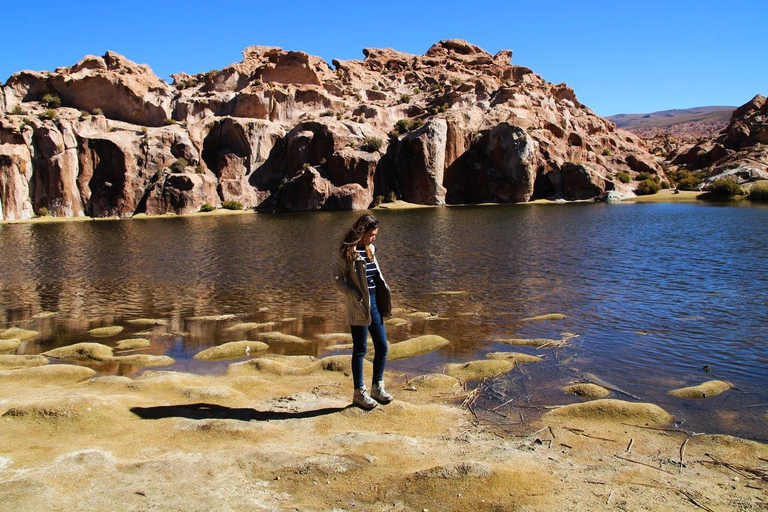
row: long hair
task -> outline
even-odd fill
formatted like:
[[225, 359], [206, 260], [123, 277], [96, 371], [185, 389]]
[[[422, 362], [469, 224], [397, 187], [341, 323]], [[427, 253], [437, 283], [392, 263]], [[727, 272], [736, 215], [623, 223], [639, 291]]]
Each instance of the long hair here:
[[[337, 247], [340, 257], [350, 261], [354, 260], [356, 256], [356, 247], [361, 240], [365, 232], [376, 228], [380, 221], [370, 214], [364, 214], [357, 219], [353, 226], [349, 228], [339, 243]], [[368, 255], [368, 260], [373, 259], [369, 249], [367, 249]]]

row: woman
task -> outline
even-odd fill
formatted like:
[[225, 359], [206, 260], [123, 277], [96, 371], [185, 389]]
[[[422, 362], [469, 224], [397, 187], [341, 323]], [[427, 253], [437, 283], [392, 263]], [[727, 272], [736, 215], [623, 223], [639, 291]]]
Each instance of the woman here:
[[[346, 321], [350, 326], [353, 340], [352, 368], [354, 387], [353, 404], [369, 411], [377, 406], [377, 402], [383, 404], [389, 403], [394, 399], [384, 388], [383, 377], [388, 347], [383, 317], [391, 316], [391, 292], [380, 271], [375, 255], [375, 249], [372, 243], [377, 238], [379, 221], [373, 215], [365, 214], [358, 218], [342, 239], [338, 246], [338, 258], [334, 268], [333, 275], [336, 286], [346, 297]], [[363, 364], [367, 349], [367, 338], [369, 331], [373, 340], [375, 352], [373, 363], [373, 372], [372, 387], [370, 395], [364, 383], [363, 374]]]

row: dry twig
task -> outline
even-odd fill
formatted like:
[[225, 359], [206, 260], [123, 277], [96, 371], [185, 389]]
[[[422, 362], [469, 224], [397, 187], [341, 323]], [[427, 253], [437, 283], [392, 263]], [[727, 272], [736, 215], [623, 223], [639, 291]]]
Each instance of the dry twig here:
[[631, 453], [631, 449], [633, 445], [634, 441], [634, 438], [631, 438], [625, 451], [627, 453]]
[[685, 449], [688, 442], [690, 438], [686, 438], [684, 442], [682, 444], [679, 451], [680, 457], [680, 472], [682, 472], [683, 467], [684, 463], [684, 459]]
[[630, 462], [648, 467], [662, 472], [668, 474], [672, 474], [667, 471], [661, 468], [644, 463], [645, 462], [638, 461], [617, 455], [613, 455], [617, 458]]
[[685, 497], [692, 503], [698, 507], [709, 512], [714, 512], [712, 509], [696, 501], [696, 499], [692, 496], [690, 492], [682, 490], [677, 490], [678, 493]]

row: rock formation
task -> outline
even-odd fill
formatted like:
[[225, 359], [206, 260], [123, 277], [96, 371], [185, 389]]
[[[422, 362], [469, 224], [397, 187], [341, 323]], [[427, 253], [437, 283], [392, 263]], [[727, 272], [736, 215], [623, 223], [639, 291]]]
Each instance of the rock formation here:
[[244, 61], [200, 75], [176, 74], [169, 86], [148, 68], [109, 51], [102, 57], [87, 56], [77, 64], [50, 72], [18, 72], [0, 90], [0, 220], [28, 219], [36, 214], [101, 217], [194, 212], [207, 202], [215, 207], [234, 200], [249, 208], [296, 210], [363, 209], [386, 197], [432, 205], [481, 202], [522, 202], [539, 198], [590, 199], [611, 190], [630, 195], [633, 187], [613, 179], [615, 173], [662, 172], [637, 136], [621, 131], [580, 103], [571, 87], [549, 83], [529, 69], [511, 64], [511, 50], [492, 55], [462, 40], [441, 41], [419, 56], [388, 49], [364, 49], [365, 60], [333, 61], [333, 68], [319, 58], [274, 47], [251, 46], [243, 52]]
[[764, 96], [758, 95], [751, 100], [735, 110], [727, 127], [716, 137], [680, 147], [666, 157], [672, 169], [682, 169], [699, 172], [706, 177], [700, 187], [705, 187], [709, 182], [722, 178], [732, 179], [741, 184], [768, 179], [768, 102]]

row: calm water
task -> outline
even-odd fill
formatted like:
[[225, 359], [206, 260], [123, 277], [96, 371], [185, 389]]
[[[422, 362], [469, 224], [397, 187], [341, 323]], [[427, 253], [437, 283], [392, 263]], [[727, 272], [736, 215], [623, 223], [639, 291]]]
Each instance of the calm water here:
[[[657, 403], [675, 415], [681, 427], [695, 431], [720, 432], [768, 440], [768, 319], [768, 208], [689, 204], [568, 205], [461, 207], [378, 212], [382, 222], [377, 246], [380, 262], [394, 293], [395, 306], [438, 314], [435, 320], [418, 320], [388, 330], [391, 343], [426, 333], [440, 334], [453, 342], [437, 353], [390, 363], [390, 368], [410, 375], [440, 370], [445, 363], [482, 359], [487, 352], [507, 350], [548, 355], [544, 363], [522, 366], [495, 381], [484, 399], [488, 406], [514, 398], [517, 404], [559, 404], [574, 401], [558, 388], [590, 373], [642, 399]], [[0, 327], [14, 325], [43, 332], [41, 337], [18, 348], [17, 353], [38, 353], [53, 347], [87, 340], [113, 344], [146, 328], [126, 324], [132, 318], [163, 318], [171, 324], [152, 330], [149, 353], [170, 354], [178, 363], [169, 369], [210, 373], [223, 372], [229, 362], [203, 363], [191, 359], [199, 350], [226, 341], [258, 338], [258, 332], [232, 333], [226, 327], [242, 321], [277, 322], [273, 329], [314, 340], [310, 346], [272, 345], [272, 353], [328, 355], [319, 334], [345, 332], [341, 297], [330, 282], [334, 241], [359, 214], [351, 211], [305, 214], [223, 216], [50, 224], [0, 225]], [[708, 400], [686, 401], [668, 396], [665, 391], [715, 378], [732, 381], [738, 389]], [[558, 338], [564, 331], [579, 335], [561, 349], [512, 348], [494, 341], [501, 338]], [[106, 325], [126, 325], [122, 335], [104, 340], [88, 339], [87, 330]], [[563, 321], [521, 322], [524, 317], [557, 312], [568, 315]], [[192, 322], [189, 316], [235, 314], [237, 318], [228, 322]], [[103, 372], [136, 375], [138, 368], [111, 365], [96, 368]], [[59, 316], [32, 320], [41, 311], [59, 312]], [[441, 296], [445, 290], [466, 293]]]

